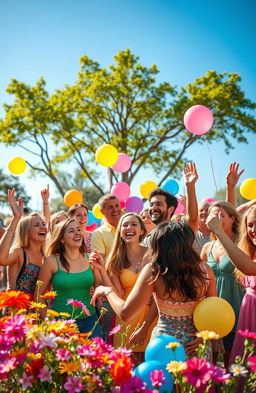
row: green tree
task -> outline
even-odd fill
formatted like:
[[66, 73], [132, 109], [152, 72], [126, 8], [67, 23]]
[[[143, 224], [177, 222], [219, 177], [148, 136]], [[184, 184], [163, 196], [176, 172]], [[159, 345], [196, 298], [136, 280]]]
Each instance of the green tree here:
[[[121, 180], [131, 184], [142, 168], [149, 168], [159, 175], [159, 186], [170, 176], [179, 177], [186, 158], [185, 153], [193, 143], [203, 143], [205, 138], [209, 143], [221, 140], [225, 143], [227, 153], [232, 148], [234, 140], [247, 143], [246, 133], [256, 133], [256, 122], [253, 111], [256, 105], [246, 97], [240, 86], [241, 77], [234, 73], [210, 71], [186, 86], [179, 89], [168, 82], [157, 83], [159, 71], [156, 66], [146, 67], [141, 64], [138, 57], [134, 55], [128, 50], [118, 52], [115, 58], [115, 63], [104, 69], [96, 62], [84, 55], [81, 59], [81, 68], [76, 82], [72, 86], [67, 85], [50, 96], [45, 88], [45, 83], [42, 78], [32, 87], [13, 79], [6, 91], [15, 96], [14, 103], [5, 106], [5, 116], [0, 122], [0, 140], [8, 145], [19, 145], [32, 155], [36, 155], [39, 161], [35, 164], [27, 157], [28, 164], [35, 172], [39, 171], [51, 178], [62, 195], [64, 190], [59, 181], [60, 164], [75, 163], [77, 168], [90, 183], [101, 193], [108, 191], [107, 185], [101, 186], [98, 180], [104, 169], [95, 162], [94, 153], [102, 143], [111, 143], [121, 152], [128, 153], [133, 164], [127, 173], [117, 174], [110, 170], [110, 182]], [[199, 103], [212, 109], [214, 117], [214, 125], [204, 138], [190, 133], [185, 130], [182, 117], [189, 107]]]
[[[217, 200], [220, 200], [225, 201], [226, 199], [226, 188], [220, 188], [215, 194], [213, 198]], [[239, 187], [236, 187], [236, 196], [237, 206], [238, 206], [244, 203], [248, 202], [248, 200], [244, 199], [241, 195], [239, 189]]]
[[24, 204], [24, 206], [28, 207], [31, 197], [27, 195], [26, 190], [25, 192], [24, 188], [19, 182], [15, 176], [9, 175], [4, 174], [2, 170], [0, 168], [0, 204], [3, 206], [8, 206], [8, 199], [7, 195], [8, 193], [8, 189], [14, 188], [16, 189], [16, 193], [18, 197], [22, 197]]

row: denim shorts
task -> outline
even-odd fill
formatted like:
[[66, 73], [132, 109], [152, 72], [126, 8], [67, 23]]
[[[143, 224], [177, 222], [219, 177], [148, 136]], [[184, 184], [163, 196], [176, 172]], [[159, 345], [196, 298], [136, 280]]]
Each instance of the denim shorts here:
[[[94, 315], [86, 317], [87, 318], [81, 318], [76, 320], [76, 323], [81, 334], [82, 333], [86, 333], [91, 331], [94, 325], [98, 318], [97, 313], [94, 314]], [[91, 336], [89, 337], [102, 337], [102, 335], [99, 323], [98, 323], [95, 328]]]

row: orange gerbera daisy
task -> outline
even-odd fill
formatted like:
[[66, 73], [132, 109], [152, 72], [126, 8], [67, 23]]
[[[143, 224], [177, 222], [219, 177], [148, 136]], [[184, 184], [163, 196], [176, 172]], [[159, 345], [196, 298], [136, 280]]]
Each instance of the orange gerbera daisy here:
[[9, 290], [11, 291], [1, 292], [0, 295], [0, 309], [7, 307], [19, 309], [28, 309], [30, 304], [31, 299], [30, 295], [25, 293], [21, 291]]
[[40, 296], [41, 298], [46, 299], [54, 299], [57, 295], [58, 294], [54, 291], [49, 291], [47, 292], [43, 295]]

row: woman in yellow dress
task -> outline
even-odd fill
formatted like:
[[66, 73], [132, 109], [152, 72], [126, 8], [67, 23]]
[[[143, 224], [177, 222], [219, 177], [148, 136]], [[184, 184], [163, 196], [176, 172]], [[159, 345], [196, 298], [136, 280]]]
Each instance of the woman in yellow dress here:
[[[104, 268], [104, 261], [96, 251], [91, 254], [90, 261], [94, 266], [99, 268], [103, 283], [108, 286], [110, 280], [116, 292], [125, 301], [137, 281], [139, 274], [146, 262], [144, 257], [147, 250], [141, 243], [146, 233], [146, 228], [140, 216], [134, 213], [127, 213], [121, 217], [116, 232], [114, 243], [110, 254]], [[124, 346], [129, 347], [133, 350], [136, 364], [143, 361], [145, 349], [149, 341], [153, 327], [156, 325], [157, 308], [153, 297], [149, 304], [147, 304], [137, 317], [127, 323], [116, 316], [115, 326], [121, 324], [121, 331], [114, 335], [114, 347]]]

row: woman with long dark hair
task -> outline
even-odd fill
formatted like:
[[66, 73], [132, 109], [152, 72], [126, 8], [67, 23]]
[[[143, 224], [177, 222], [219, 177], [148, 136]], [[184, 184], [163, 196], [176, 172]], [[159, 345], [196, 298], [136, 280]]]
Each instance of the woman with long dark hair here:
[[187, 224], [176, 222], [168, 222], [158, 225], [154, 231], [150, 240], [150, 246], [146, 257], [149, 262], [143, 268], [134, 286], [127, 299], [123, 300], [115, 291], [113, 287], [105, 287], [101, 286], [97, 288], [93, 297], [93, 303], [98, 298], [105, 295], [116, 313], [122, 319], [126, 321], [130, 321], [138, 315], [145, 306], [153, 294], [158, 307], [159, 317], [158, 322], [153, 331], [152, 337], [156, 337], [162, 334], [169, 334], [175, 337], [185, 345], [188, 357], [194, 355], [196, 348], [201, 340], [192, 338], [196, 331], [193, 321], [193, 312], [197, 304], [206, 296], [216, 296], [215, 279], [213, 273], [209, 267], [201, 262], [200, 258], [193, 248], [194, 234]]

